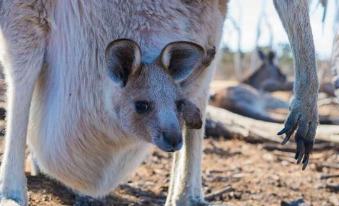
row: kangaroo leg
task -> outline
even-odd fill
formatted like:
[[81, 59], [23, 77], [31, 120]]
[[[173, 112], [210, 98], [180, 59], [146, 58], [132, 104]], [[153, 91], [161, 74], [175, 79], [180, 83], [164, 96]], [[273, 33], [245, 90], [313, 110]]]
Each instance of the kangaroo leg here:
[[45, 49], [45, 29], [41, 24], [42, 14], [35, 10], [39, 1], [34, 1], [34, 3], [29, 3], [29, 1], [8, 0], [2, 2], [1, 30], [0, 37], [3, 55], [1, 60], [3, 64], [6, 75], [6, 79], [8, 86], [8, 108], [4, 155], [2, 163], [0, 176], [1, 180], [0, 192], [1, 198], [1, 205], [15, 205], [13, 202], [19, 205], [28, 205], [28, 198], [26, 190], [26, 179], [24, 171], [26, 140], [30, 106], [35, 83], [42, 67]]
[[309, 156], [312, 150], [318, 122], [317, 104], [318, 90], [318, 81], [315, 58], [315, 52], [312, 33], [309, 16], [308, 0], [274, 0], [275, 7], [278, 12], [289, 39], [293, 53], [295, 66], [295, 77], [294, 92], [295, 96], [290, 107], [290, 113], [285, 123], [285, 127], [278, 135], [286, 134], [286, 138], [282, 143], [286, 143], [290, 138], [292, 134], [296, 131], [295, 138], [297, 145], [296, 157], [298, 165], [302, 160], [303, 164], [303, 169], [305, 169], [309, 160]]

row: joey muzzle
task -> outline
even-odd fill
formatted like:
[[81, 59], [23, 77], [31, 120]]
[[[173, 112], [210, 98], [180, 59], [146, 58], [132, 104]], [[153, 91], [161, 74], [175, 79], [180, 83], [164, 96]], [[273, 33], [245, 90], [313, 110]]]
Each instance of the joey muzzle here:
[[[179, 127], [176, 127], [173, 125], [164, 129], [160, 136], [157, 140], [155, 144], [161, 149], [167, 152], [173, 152], [177, 151], [181, 149], [183, 145], [183, 138], [182, 133]], [[201, 113], [198, 107], [190, 101], [186, 99], [184, 100], [183, 117], [186, 127], [189, 129], [201, 129], [203, 123], [201, 115]]]
[[161, 139], [162, 144], [163, 144], [161, 149], [162, 149], [168, 152], [173, 152], [177, 151], [181, 149], [183, 145], [183, 140], [182, 135], [180, 131], [180, 130], [178, 131], [168, 131], [162, 132]]
[[183, 139], [182, 134], [180, 129], [181, 128], [174, 125], [170, 125], [167, 127], [162, 128], [162, 130], [157, 138], [153, 140], [153, 143], [160, 149], [166, 152], [173, 152], [177, 151], [181, 149], [183, 145]]

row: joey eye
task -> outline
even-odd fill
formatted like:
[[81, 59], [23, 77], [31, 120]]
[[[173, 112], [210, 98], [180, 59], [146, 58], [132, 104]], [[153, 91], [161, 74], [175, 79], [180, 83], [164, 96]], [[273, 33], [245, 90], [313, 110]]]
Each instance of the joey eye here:
[[150, 109], [149, 103], [146, 101], [136, 101], [135, 103], [135, 107], [136, 111], [138, 114], [142, 114], [148, 112]]
[[178, 112], [182, 112], [183, 108], [185, 104], [186, 103], [182, 100], [178, 100], [180, 101], [176, 101], [178, 102], [176, 103]]

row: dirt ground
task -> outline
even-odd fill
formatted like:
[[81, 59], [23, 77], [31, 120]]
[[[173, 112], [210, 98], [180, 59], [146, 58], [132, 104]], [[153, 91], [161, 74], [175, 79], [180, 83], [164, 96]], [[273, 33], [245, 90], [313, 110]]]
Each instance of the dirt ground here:
[[[302, 171], [300, 166], [296, 165], [293, 157], [293, 153], [274, 150], [267, 144], [252, 144], [234, 139], [230, 140], [222, 139], [205, 139], [204, 144], [203, 169], [203, 189], [209, 201], [237, 206], [271, 206], [280, 205], [284, 206], [295, 205], [290, 203], [302, 199], [306, 203], [301, 205], [326, 206], [339, 205], [339, 195], [334, 190], [321, 188], [326, 184], [339, 185], [339, 178], [320, 179], [330, 175], [339, 175], [339, 154], [337, 150], [331, 149], [313, 153], [310, 164], [306, 170]], [[109, 205], [128, 206], [164, 205], [167, 193], [169, 180], [169, 174], [171, 163], [171, 154], [153, 148], [147, 159], [131, 177], [107, 198], [103, 200], [92, 200], [90, 205], [95, 206]], [[31, 206], [67, 206], [75, 204], [78, 196], [73, 193], [55, 181], [43, 176], [36, 177], [28, 176], [28, 187]], [[89, 206], [78, 199], [76, 206]]]

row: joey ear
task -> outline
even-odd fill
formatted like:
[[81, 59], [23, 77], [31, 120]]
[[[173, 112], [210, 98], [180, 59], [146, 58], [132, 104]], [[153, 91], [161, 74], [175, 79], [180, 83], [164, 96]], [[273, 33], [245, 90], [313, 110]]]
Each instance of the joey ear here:
[[160, 56], [162, 64], [169, 73], [174, 79], [175, 81], [179, 83], [186, 79], [194, 70], [197, 66], [202, 60], [205, 55], [205, 52], [203, 48], [197, 44], [191, 42], [179, 41], [177, 42], [173, 42], [168, 44], [162, 51]]
[[184, 100], [183, 117], [183, 118], [187, 127], [190, 129], [201, 129], [203, 123], [200, 110], [197, 106], [190, 101], [186, 99]]
[[106, 61], [109, 74], [112, 80], [120, 85], [125, 86], [127, 82], [129, 77], [134, 74], [140, 69], [141, 63], [141, 50], [139, 46], [135, 41], [128, 39], [119, 39], [112, 42], [106, 47], [105, 54]]

